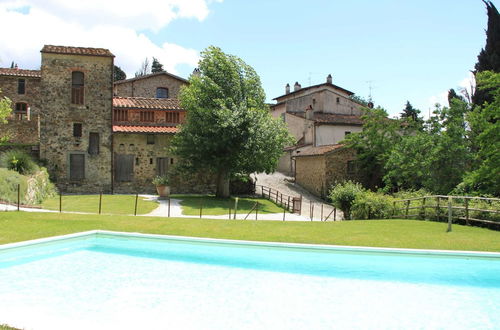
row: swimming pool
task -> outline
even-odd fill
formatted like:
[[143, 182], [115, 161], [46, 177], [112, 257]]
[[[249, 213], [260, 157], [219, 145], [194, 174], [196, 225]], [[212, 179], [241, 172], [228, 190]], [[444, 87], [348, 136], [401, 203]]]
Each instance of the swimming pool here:
[[31, 329], [167, 329], [261, 329], [408, 328], [491, 329], [500, 327], [500, 254], [400, 250], [231, 241], [92, 231], [84, 233], [0, 247], [0, 323]]

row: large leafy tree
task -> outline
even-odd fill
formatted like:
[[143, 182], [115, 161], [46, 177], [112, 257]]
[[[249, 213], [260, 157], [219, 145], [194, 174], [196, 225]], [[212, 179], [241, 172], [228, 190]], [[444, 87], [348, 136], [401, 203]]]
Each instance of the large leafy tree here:
[[[487, 7], [488, 25], [486, 32], [487, 38], [485, 47], [483, 48], [478, 56], [478, 61], [475, 66], [475, 74], [484, 71], [500, 72], [500, 15], [498, 11], [491, 1], [483, 1]], [[483, 89], [476, 89], [472, 99], [474, 104], [480, 106], [487, 101], [492, 104], [493, 98], [489, 89]]]
[[362, 117], [364, 123], [362, 132], [349, 135], [344, 142], [349, 146], [356, 150], [360, 178], [363, 184], [367, 187], [373, 189], [379, 188], [383, 186], [383, 178], [385, 174], [384, 165], [393, 145], [397, 144], [401, 139], [400, 128], [401, 130], [401, 121], [388, 118], [387, 112], [381, 108], [372, 109], [364, 108], [365, 113]]
[[293, 142], [283, 122], [272, 118], [265, 103], [265, 96], [259, 77], [252, 67], [236, 56], [226, 54], [219, 48], [211, 46], [202, 52], [199, 64], [199, 73], [190, 77], [188, 86], [183, 88], [180, 95], [181, 104], [187, 111], [187, 121], [172, 141], [172, 152], [181, 158], [180, 168], [190, 171], [206, 171], [216, 176], [217, 180], [216, 197], [229, 197], [229, 181], [232, 176], [240, 174], [249, 174], [253, 172], [273, 172], [285, 146]]
[[486, 103], [481, 107], [475, 107], [473, 111], [468, 114], [468, 119], [473, 135], [473, 141], [476, 148], [474, 169], [466, 175], [464, 182], [467, 190], [475, 191], [479, 193], [500, 196], [500, 73], [496, 73], [489, 71], [478, 73], [477, 77], [478, 89], [481, 90], [488, 89], [493, 98], [492, 103]]

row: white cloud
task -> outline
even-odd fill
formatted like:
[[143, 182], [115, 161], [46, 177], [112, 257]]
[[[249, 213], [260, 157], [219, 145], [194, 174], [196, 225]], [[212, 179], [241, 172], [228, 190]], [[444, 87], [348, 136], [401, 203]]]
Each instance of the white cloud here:
[[11, 61], [16, 61], [22, 68], [38, 68], [40, 64], [40, 50], [44, 44], [107, 48], [116, 56], [115, 61], [129, 76], [138, 70], [145, 57], [156, 57], [165, 67], [170, 72], [176, 73], [176, 66], [180, 64], [196, 66], [198, 59], [198, 51], [166, 42], [158, 46], [143, 32], [148, 31], [155, 33], [169, 24], [173, 19], [188, 18], [203, 21], [209, 13], [208, 7], [212, 0], [144, 0], [140, 1], [120, 0], [87, 0], [83, 1], [61, 0], [0, 0], [0, 29], [3, 33], [0, 39], [0, 66], [9, 66]]

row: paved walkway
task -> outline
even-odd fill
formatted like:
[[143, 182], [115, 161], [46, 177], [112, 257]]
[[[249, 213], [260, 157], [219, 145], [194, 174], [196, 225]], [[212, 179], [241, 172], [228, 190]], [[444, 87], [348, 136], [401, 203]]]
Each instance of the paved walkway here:
[[[279, 172], [269, 174], [261, 173], [256, 175], [252, 175], [256, 180], [256, 184], [269, 187], [274, 190], [280, 191], [280, 193], [296, 197], [302, 196], [302, 209], [301, 214], [307, 218], [307, 220], [311, 220], [311, 213], [314, 221], [318, 221], [327, 217], [331, 212], [331, 214], [327, 221], [333, 221], [334, 216], [333, 207], [317, 197], [313, 195], [303, 188], [294, 183], [293, 177], [289, 177]], [[336, 221], [342, 219], [342, 213], [340, 210], [336, 210]], [[321, 218], [321, 208], [323, 204], [323, 215]], [[259, 193], [259, 189], [257, 189], [257, 193]], [[313, 206], [311, 209], [311, 203]]]

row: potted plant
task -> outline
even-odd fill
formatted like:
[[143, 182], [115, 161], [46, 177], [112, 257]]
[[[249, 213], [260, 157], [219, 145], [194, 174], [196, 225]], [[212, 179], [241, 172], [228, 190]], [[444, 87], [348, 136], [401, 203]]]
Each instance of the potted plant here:
[[159, 196], [164, 198], [169, 196], [170, 194], [170, 187], [168, 186], [169, 182], [169, 179], [167, 175], [157, 175], [152, 181], [152, 182], [156, 187], [157, 192]]

